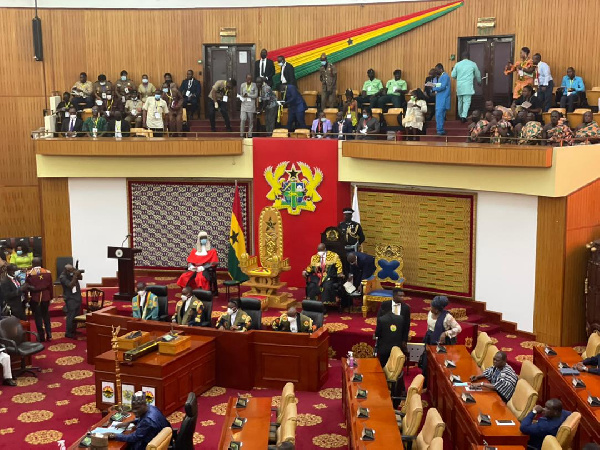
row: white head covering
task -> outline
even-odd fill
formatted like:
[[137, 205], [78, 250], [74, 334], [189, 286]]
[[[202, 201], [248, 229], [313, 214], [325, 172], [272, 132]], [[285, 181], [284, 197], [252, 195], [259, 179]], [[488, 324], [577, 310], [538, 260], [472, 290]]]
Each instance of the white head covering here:
[[196, 250], [198, 251], [202, 248], [201, 239], [206, 237], [207, 241], [205, 247], [207, 251], [211, 249], [210, 241], [208, 240], [208, 236], [207, 232], [203, 231], [200, 231], [197, 238], [196, 246]]

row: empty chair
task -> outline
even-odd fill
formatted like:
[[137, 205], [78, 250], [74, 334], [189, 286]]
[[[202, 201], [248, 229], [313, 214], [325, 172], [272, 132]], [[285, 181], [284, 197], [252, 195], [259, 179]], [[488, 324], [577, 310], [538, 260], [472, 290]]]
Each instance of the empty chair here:
[[308, 108], [311, 109], [315, 109], [315, 114], [316, 112], [317, 100], [317, 95], [318, 95], [317, 91], [312, 90], [314, 91], [305, 91], [301, 94], [304, 99]]
[[283, 138], [288, 138], [288, 130], [284, 128], [273, 129], [272, 137]]
[[521, 379], [517, 382], [515, 390], [507, 405], [510, 410], [517, 418], [520, 421], [530, 412], [536, 404], [538, 398], [538, 394], [534, 388], [529, 383], [523, 379]]
[[596, 331], [589, 336], [587, 344], [585, 351], [581, 354], [583, 359], [593, 357], [600, 353], [600, 332]]
[[424, 375], [420, 374], [416, 376], [408, 387], [405, 399], [400, 411], [396, 411], [396, 416], [398, 425], [401, 426], [402, 419], [406, 414], [407, 408], [412, 396], [417, 395], [421, 395], [424, 383]]
[[251, 318], [252, 321], [249, 330], [260, 330], [262, 327], [262, 305], [260, 300], [253, 298], [246, 297], [242, 297], [241, 302], [240, 309], [247, 313]]
[[435, 438], [434, 438], [429, 447], [429, 450], [443, 450], [443, 438], [441, 437], [437, 437]]
[[290, 133], [290, 137], [293, 138], [310, 138], [310, 130], [308, 129], [296, 129], [295, 131], [291, 132]]
[[101, 310], [104, 306], [105, 292], [97, 288], [92, 288], [85, 291], [85, 300], [84, 313], [80, 315], [76, 316], [74, 320], [77, 322], [85, 323], [86, 321], [87, 315], [95, 311]]
[[317, 109], [313, 107], [309, 107], [305, 112], [305, 123], [308, 125], [312, 124], [313, 120], [317, 117]]
[[398, 121], [398, 115], [402, 113], [403, 113], [403, 108], [389, 108], [387, 112], [383, 114], [386, 123], [388, 127], [397, 127], [401, 124]]
[[336, 121], [336, 117], [338, 112], [339, 112], [338, 108], [326, 108], [322, 111], [325, 113], [325, 117], [329, 120], [330, 120], [332, 124]]
[[170, 317], [168, 313], [168, 290], [167, 286], [159, 285], [148, 285], [146, 288], [147, 291], [155, 294], [158, 298], [157, 300], [159, 309], [158, 314], [158, 321], [170, 321]]
[[295, 396], [295, 391], [294, 384], [290, 382], [287, 382], [282, 390], [281, 398], [279, 407], [272, 409], [276, 414], [276, 422], [271, 424], [270, 429], [269, 442], [273, 444], [277, 442], [277, 429], [281, 424], [283, 420], [284, 412], [289, 404], [298, 402]]
[[26, 359], [45, 349], [44, 345], [38, 342], [31, 342], [26, 338], [26, 334], [33, 335], [38, 340], [40, 339], [36, 333], [24, 330], [19, 319], [13, 315], [0, 320], [0, 344], [5, 347], [5, 352], [10, 355], [15, 355], [21, 359], [21, 365], [19, 370], [13, 373], [14, 378], [26, 372], [30, 373], [35, 376], [37, 376], [35, 372], [42, 370], [38, 367], [26, 367]]
[[562, 450], [563, 448], [559, 442], [556, 438], [557, 437], [551, 436], [550, 435], [545, 437], [542, 445], [541, 450]]
[[407, 408], [407, 413], [402, 423], [401, 432], [402, 436], [402, 440], [406, 443], [405, 448], [409, 450], [412, 448], [412, 442], [417, 439], [417, 434], [423, 415], [423, 409], [421, 396], [417, 394], [412, 396]]
[[404, 384], [403, 370], [406, 358], [404, 354], [400, 348], [396, 346], [393, 346], [390, 355], [383, 369], [391, 394], [392, 398], [394, 401], [394, 407], [400, 401], [400, 395], [404, 394], [405, 389]]
[[73, 257], [71, 256], [64, 256], [62, 257], [57, 257], [56, 260], [56, 267], [55, 280], [54, 284], [56, 285], [60, 285], [59, 276], [63, 273], [65, 266], [69, 264], [73, 266]]
[[578, 412], [572, 412], [565, 420], [561, 425], [557, 433], [556, 438], [563, 450], [570, 450], [572, 446], [572, 442], [577, 431], [579, 424], [581, 420], [581, 414]]
[[523, 379], [527, 381], [539, 394], [543, 379], [543, 372], [536, 366], [531, 361], [525, 360], [522, 364], [521, 370], [519, 375], [519, 379]]
[[477, 339], [476, 345], [474, 349], [471, 354], [477, 365], [481, 367], [488, 348], [492, 343], [491, 339], [486, 332], [480, 332]]
[[172, 435], [172, 428], [168, 427], [164, 427], [147, 445], [145, 450], [167, 450], [171, 441]]
[[371, 111], [373, 117], [379, 119], [377, 120], [381, 120], [383, 113], [383, 112], [382, 108], [372, 108]]
[[295, 402], [288, 403], [288, 404], [283, 412], [283, 415], [281, 423], [276, 432], [276, 442], [278, 445], [286, 441], [290, 442], [295, 443], [295, 431], [297, 419], [297, 406]]
[[430, 448], [433, 439], [440, 437], [441, 438], [445, 429], [445, 424], [441, 416], [436, 408], [430, 408], [427, 413], [423, 426], [416, 439], [416, 450], [426, 450]]
[[198, 414], [197, 399], [194, 392], [189, 392], [185, 405], [185, 411], [186, 415], [176, 435], [175, 444], [175, 449], [180, 450], [194, 450], [193, 435], [195, 430]]
[[204, 307], [203, 312], [201, 318], [200, 326], [205, 327], [211, 327], [212, 325], [213, 296], [212, 292], [200, 289], [196, 289], [191, 292], [196, 298], [202, 302]]
[[491, 345], [486, 348], [488, 349], [487, 350], [485, 356], [481, 365], [481, 368], [484, 370], [488, 368], [493, 366], [493, 360], [495, 355], [499, 350], [495, 345]]
[[315, 300], [302, 300], [302, 314], [303, 314], [312, 319], [313, 323], [317, 329], [323, 326], [325, 310], [325, 306], [322, 302]]
[[149, 138], [153, 137], [153, 131], [148, 129], [140, 128], [131, 128], [130, 131], [130, 136], [133, 137], [145, 137]]

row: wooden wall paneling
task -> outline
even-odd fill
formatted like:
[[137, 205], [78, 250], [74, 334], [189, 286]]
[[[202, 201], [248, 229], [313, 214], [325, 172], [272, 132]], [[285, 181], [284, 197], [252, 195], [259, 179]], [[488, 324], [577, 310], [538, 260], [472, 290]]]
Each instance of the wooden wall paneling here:
[[566, 215], [566, 198], [560, 198], [538, 197], [538, 217], [536, 255], [536, 272], [534, 314], [534, 331], [538, 340], [553, 345], [560, 345], [562, 341], [562, 329], [561, 325], [563, 316], [562, 300], [564, 284]]
[[40, 201], [42, 216], [42, 229], [44, 264], [52, 273], [56, 274], [56, 258], [60, 256], [70, 256], [72, 251], [71, 242], [70, 205], [69, 200], [68, 179], [64, 178], [41, 178], [39, 183]]
[[41, 236], [41, 229], [38, 186], [26, 186], [10, 187], [4, 186], [0, 188], [0, 238], [10, 237]]

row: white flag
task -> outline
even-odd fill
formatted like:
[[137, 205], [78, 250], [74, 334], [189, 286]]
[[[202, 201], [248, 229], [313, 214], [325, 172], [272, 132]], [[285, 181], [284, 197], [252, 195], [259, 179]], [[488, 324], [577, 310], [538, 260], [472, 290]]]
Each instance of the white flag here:
[[360, 216], [358, 198], [358, 192], [356, 184], [354, 187], [354, 192], [352, 204], [352, 209], [354, 210], [352, 218], [352, 220], [358, 223], [360, 223]]

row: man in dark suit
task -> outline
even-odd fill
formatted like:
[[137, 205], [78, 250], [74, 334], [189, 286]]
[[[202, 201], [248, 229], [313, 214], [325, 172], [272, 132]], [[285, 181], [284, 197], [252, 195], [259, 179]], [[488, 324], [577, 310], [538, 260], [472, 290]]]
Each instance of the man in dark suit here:
[[49, 305], [53, 295], [53, 280], [50, 271], [42, 267], [42, 259], [36, 256], [32, 261], [32, 269], [27, 273], [26, 284], [30, 286], [30, 306], [35, 320], [36, 328], [40, 342], [48, 341], [52, 340], [50, 319], [49, 312]]
[[262, 49], [260, 53], [260, 59], [255, 62], [254, 79], [260, 77], [265, 79], [268, 86], [273, 87], [273, 77], [275, 74], [275, 69], [273, 61], [267, 58], [267, 49]]
[[62, 123], [61, 130], [63, 137], [67, 137], [70, 138], [74, 137], [83, 136], [82, 131], [83, 121], [79, 118], [77, 114], [77, 110], [75, 106], [71, 106], [68, 111], [69, 117], [65, 117]]
[[410, 323], [405, 323], [404, 317], [396, 315], [390, 311], [378, 317], [375, 334], [377, 341], [377, 352], [382, 368], [386, 365], [392, 350], [394, 346], [400, 347], [405, 354], [408, 354], [407, 348], [408, 330]]
[[406, 355], [408, 353], [407, 346], [408, 338], [410, 327], [410, 317], [411, 313], [410, 308], [403, 300], [404, 294], [402, 290], [396, 287], [393, 291], [393, 296], [392, 300], [382, 302], [378, 314], [378, 319], [388, 313], [392, 313], [393, 315], [398, 317], [402, 326], [398, 331], [401, 339], [401, 344], [397, 344]]
[[347, 260], [350, 267], [349, 274], [351, 278], [350, 280], [358, 291], [361, 289], [361, 282], [372, 277], [376, 270], [375, 261], [374, 257], [365, 253], [359, 252], [355, 252], [347, 255]]
[[201, 83], [194, 77], [194, 73], [192, 70], [188, 70], [186, 79], [182, 81], [179, 91], [183, 95], [184, 101], [184, 105], [183, 105], [187, 112], [187, 120], [190, 121], [194, 113], [198, 111], [198, 118], [200, 117], [199, 104], [199, 100], [201, 96]]
[[2, 304], [10, 307], [12, 315], [22, 320], [27, 320], [25, 312], [25, 305], [23, 300], [28, 288], [28, 284], [21, 284], [15, 276], [15, 272], [17, 271], [17, 266], [13, 264], [8, 264], [6, 271], [6, 275], [0, 284], [0, 296], [2, 300]]
[[308, 109], [307, 104], [298, 90], [294, 85], [286, 85], [282, 84], [281, 89], [283, 100], [288, 108], [288, 116], [287, 129], [291, 132], [295, 131], [295, 129], [303, 129], [307, 128], [304, 117], [306, 109]]
[[122, 119], [122, 114], [120, 111], [116, 111], [114, 114], [113, 120], [109, 121], [107, 125], [107, 133], [104, 135], [107, 137], [130, 137], [130, 123], [127, 121]]
[[297, 87], [297, 83], [295, 75], [294, 66], [289, 63], [287, 63], [284, 56], [278, 56], [277, 60], [279, 65], [281, 69], [281, 73], [280, 84], [283, 85], [292, 85]]

